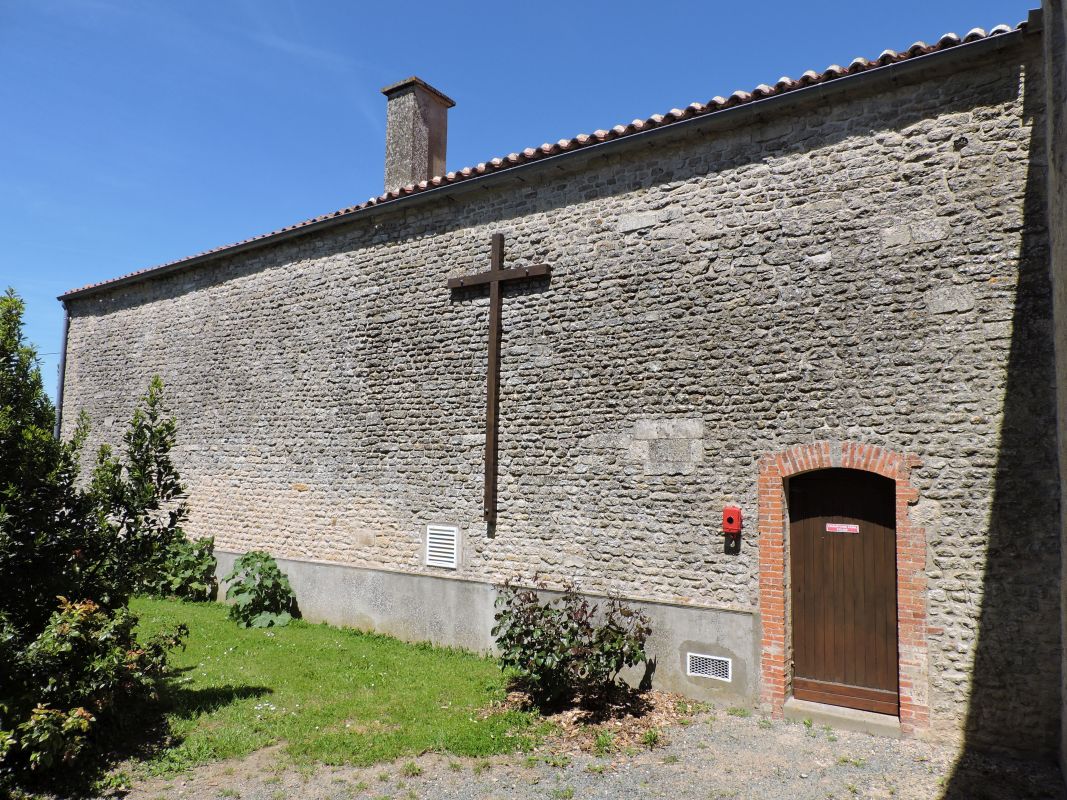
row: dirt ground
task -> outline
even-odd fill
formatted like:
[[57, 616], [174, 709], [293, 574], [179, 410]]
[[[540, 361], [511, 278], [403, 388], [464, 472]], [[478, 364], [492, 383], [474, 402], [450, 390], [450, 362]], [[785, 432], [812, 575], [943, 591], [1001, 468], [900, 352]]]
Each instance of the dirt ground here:
[[[141, 782], [128, 796], [133, 800], [171, 800], [225, 798], [250, 800], [381, 798], [441, 800], [475, 798], [702, 798], [802, 799], [901, 798], [912, 800], [1067, 800], [1062, 779], [1055, 765], [1016, 761], [1005, 757], [969, 756], [957, 763], [955, 749], [915, 740], [896, 741], [806, 724], [746, 716], [719, 709], [689, 716], [672, 712], [667, 700], [648, 719], [659, 738], [645, 736], [650, 724], [628, 727], [625, 722], [590, 728], [579, 716], [557, 721], [562, 731], [533, 753], [463, 760], [437, 754], [366, 768], [292, 765], [281, 745], [260, 751], [246, 758], [204, 766], [178, 776]], [[611, 731], [611, 737], [601, 737], [599, 752], [595, 745], [597, 731]]]

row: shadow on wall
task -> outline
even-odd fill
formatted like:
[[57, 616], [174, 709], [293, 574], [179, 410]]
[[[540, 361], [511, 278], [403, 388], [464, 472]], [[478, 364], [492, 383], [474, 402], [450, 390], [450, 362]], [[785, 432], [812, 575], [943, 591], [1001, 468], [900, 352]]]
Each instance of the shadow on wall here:
[[1058, 659], [1054, 670], [1046, 662], [1059, 652], [1059, 509], [1055, 417], [1055, 392], [1051, 289], [1047, 228], [1044, 102], [1039, 66], [1027, 65], [1024, 104], [1026, 118], [1036, 123], [1031, 133], [1018, 278], [1004, 398], [1003, 421], [996, 466], [985, 573], [975, 644], [976, 649], [963, 753], [943, 797], [956, 800], [1012, 795], [1013, 788], [997, 784], [1011, 777], [993, 772], [981, 754], [997, 750], [1052, 760], [1058, 738], [1060, 698]]

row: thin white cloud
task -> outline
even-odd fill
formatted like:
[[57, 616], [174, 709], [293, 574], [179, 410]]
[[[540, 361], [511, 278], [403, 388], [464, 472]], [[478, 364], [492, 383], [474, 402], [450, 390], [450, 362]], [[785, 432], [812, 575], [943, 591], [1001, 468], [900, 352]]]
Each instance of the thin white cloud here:
[[342, 55], [329, 50], [289, 39], [269, 31], [258, 31], [256, 32], [246, 32], [247, 37], [252, 41], [264, 47], [295, 57], [319, 63], [330, 67], [346, 69], [353, 66], [352, 60]]

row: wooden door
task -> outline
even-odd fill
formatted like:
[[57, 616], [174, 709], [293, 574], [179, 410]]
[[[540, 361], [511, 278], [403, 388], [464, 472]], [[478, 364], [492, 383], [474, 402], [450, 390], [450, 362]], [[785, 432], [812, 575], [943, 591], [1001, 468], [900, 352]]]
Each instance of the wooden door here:
[[895, 526], [895, 487], [893, 481], [874, 474], [850, 469], [826, 469], [790, 478], [788, 486], [789, 502], [792, 620], [794, 662], [793, 695], [797, 698], [893, 715], [898, 714], [898, 688]]

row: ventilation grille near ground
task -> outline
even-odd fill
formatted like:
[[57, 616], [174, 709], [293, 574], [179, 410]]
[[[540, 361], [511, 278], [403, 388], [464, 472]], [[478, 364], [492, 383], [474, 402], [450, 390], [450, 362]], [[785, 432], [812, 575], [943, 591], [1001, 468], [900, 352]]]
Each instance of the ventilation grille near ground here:
[[428, 525], [426, 536], [426, 564], [430, 566], [444, 567], [453, 569], [457, 568], [459, 531], [457, 527], [438, 525]]
[[728, 658], [692, 653], [687, 653], [687, 675], [692, 676], [710, 678], [728, 682], [732, 681], [732, 661]]

